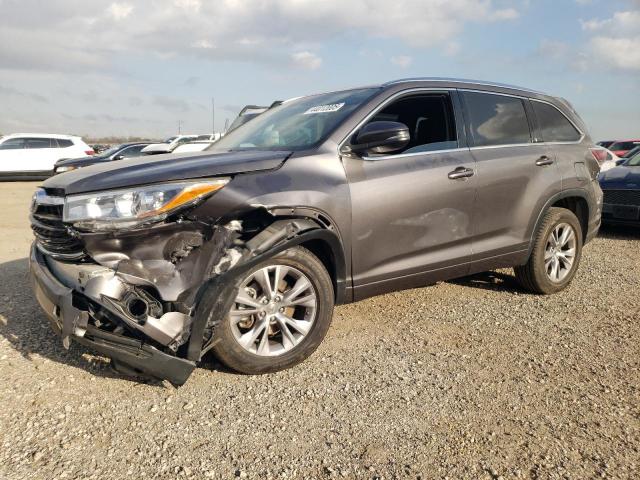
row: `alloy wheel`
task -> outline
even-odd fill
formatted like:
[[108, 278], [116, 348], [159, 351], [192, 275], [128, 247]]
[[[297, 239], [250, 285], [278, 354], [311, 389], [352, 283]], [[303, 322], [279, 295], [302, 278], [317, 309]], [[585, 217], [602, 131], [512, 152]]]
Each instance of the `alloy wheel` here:
[[560, 223], [554, 227], [548, 238], [546, 243], [544, 260], [545, 262], [545, 270], [549, 279], [555, 283], [559, 283], [563, 281], [571, 271], [573, 267], [575, 259], [577, 243], [576, 233], [573, 227], [566, 223]]
[[312, 283], [306, 275], [298, 269], [285, 265], [270, 265], [252, 273], [242, 282], [229, 315], [229, 319], [234, 337], [240, 346], [251, 353], [261, 356], [276, 356], [284, 354], [297, 346], [308, 334], [312, 328], [318, 306], [317, 293]]

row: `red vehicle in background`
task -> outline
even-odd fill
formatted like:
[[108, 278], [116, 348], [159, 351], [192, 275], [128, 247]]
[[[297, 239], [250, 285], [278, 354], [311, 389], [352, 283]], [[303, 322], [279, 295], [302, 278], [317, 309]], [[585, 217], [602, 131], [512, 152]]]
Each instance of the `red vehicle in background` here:
[[608, 148], [610, 151], [619, 157], [623, 156], [628, 152], [638, 146], [640, 146], [640, 140], [636, 139], [637, 140], [620, 140], [616, 141], [611, 145]]

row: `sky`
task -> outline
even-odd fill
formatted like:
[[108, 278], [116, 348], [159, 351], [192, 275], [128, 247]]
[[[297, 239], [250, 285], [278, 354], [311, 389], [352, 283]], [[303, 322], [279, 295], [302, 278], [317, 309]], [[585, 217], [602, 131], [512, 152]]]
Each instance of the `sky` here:
[[215, 101], [215, 130], [221, 130], [245, 104], [262, 104], [307, 94], [379, 83], [399, 78], [429, 76], [465, 78], [518, 85], [567, 98], [588, 124], [594, 140], [640, 137], [640, 0], [121, 0], [0, 0], [0, 133], [21, 132], [71, 133], [86, 136], [146, 136], [156, 138], [176, 134], [180, 123], [182, 133], [208, 133], [212, 131], [212, 97]]

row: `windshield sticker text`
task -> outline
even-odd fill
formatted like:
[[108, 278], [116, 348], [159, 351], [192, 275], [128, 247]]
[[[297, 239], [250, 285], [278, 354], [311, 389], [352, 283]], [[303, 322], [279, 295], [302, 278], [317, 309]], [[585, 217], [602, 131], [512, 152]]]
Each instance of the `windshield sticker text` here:
[[335, 112], [341, 109], [345, 105], [344, 101], [343, 103], [339, 103], [326, 105], [321, 105], [309, 108], [308, 110], [304, 112], [305, 115], [310, 114]]

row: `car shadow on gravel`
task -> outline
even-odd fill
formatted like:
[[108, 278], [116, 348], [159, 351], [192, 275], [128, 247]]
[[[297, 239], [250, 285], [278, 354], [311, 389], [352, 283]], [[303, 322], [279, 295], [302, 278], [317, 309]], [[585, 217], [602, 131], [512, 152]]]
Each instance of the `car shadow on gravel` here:
[[40, 358], [82, 369], [100, 377], [135, 380], [153, 384], [158, 382], [141, 378], [134, 378], [119, 374], [112, 369], [109, 360], [95, 355], [83, 347], [72, 342], [69, 350], [64, 349], [60, 338], [54, 333], [33, 294], [29, 279], [28, 259], [24, 258], [0, 264], [0, 335], [25, 359], [36, 364], [41, 362]]
[[516, 293], [522, 293], [522, 288], [517, 282], [514, 276], [505, 273], [493, 271], [488, 271], [452, 280], [448, 282], [456, 285], [481, 289], [494, 291]]
[[614, 240], [640, 240], [640, 227], [622, 226], [603, 225], [600, 230], [598, 236], [602, 238]]

